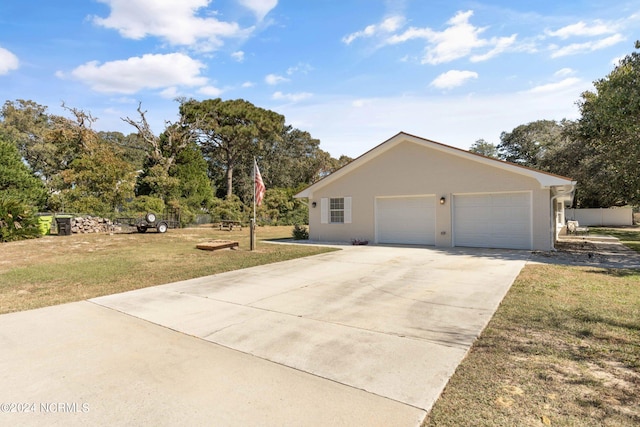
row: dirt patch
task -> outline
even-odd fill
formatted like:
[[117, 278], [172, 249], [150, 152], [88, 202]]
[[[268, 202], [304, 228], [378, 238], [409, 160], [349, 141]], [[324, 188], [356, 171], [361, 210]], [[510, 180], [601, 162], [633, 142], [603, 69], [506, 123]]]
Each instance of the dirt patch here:
[[568, 240], [555, 243], [556, 251], [536, 251], [532, 253], [531, 261], [541, 263], [545, 263], [588, 266], [610, 268], [640, 268], [640, 254], [630, 249], [618, 242], [603, 242], [584, 240], [577, 240], [573, 241]]

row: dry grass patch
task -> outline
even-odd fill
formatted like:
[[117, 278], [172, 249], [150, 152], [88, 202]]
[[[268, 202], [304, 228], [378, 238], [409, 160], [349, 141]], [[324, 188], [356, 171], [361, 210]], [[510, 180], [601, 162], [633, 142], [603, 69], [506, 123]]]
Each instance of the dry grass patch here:
[[428, 426], [630, 426], [640, 425], [640, 271], [529, 264], [521, 273], [490, 323], [457, 370], [424, 424]]
[[[262, 239], [290, 238], [292, 227], [260, 227], [257, 232], [258, 241], [255, 251], [249, 251], [249, 229], [228, 232], [209, 228], [190, 228], [170, 231], [164, 234], [149, 232], [142, 234], [98, 234], [63, 236], [50, 236], [39, 239], [0, 244], [0, 313], [12, 312], [75, 301], [166, 283], [326, 252], [332, 250], [327, 248], [297, 245], [277, 245], [261, 242]], [[196, 249], [195, 244], [216, 239], [229, 239], [239, 241], [240, 249], [211, 252]]]

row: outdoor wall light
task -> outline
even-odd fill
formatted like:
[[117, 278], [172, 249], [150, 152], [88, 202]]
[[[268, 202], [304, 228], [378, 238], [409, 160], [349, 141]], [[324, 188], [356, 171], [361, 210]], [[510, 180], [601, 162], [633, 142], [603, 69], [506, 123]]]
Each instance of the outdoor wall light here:
[[314, 202], [312, 202], [312, 206], [314, 209], [317, 205], [317, 204], [314, 200]]
[[440, 201], [440, 204], [443, 205], [445, 204], [446, 200], [447, 199], [443, 196], [442, 196], [439, 201]]

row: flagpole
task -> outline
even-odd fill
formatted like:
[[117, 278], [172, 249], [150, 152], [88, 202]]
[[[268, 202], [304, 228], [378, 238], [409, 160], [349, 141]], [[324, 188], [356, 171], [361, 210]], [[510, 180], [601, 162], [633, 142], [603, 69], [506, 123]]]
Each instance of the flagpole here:
[[253, 175], [252, 183], [253, 189], [253, 217], [250, 224], [250, 249], [252, 252], [255, 248], [255, 229], [256, 207], [256, 166], [257, 164], [256, 159], [254, 156]]
[[255, 225], [256, 215], [256, 178], [257, 174], [256, 172], [257, 162], [255, 157], [254, 156], [253, 175], [253, 221]]

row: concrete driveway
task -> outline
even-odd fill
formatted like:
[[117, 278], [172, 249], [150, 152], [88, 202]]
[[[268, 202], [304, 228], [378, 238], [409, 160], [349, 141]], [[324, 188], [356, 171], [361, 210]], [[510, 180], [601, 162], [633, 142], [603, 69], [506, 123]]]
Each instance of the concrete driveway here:
[[[476, 337], [484, 328], [529, 256], [528, 252], [488, 250], [447, 250], [369, 246], [348, 247], [341, 251], [97, 298], [89, 301], [0, 316], [0, 402], [35, 403], [35, 413], [0, 413], [0, 424], [86, 424], [171, 425], [419, 425]], [[50, 402], [64, 404], [56, 413], [46, 412]]]

